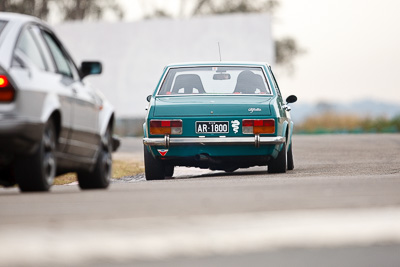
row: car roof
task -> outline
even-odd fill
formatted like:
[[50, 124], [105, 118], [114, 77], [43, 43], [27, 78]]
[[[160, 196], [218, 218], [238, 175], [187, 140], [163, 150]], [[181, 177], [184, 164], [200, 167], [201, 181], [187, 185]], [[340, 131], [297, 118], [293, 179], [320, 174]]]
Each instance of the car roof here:
[[12, 52], [16, 42], [18, 36], [21, 30], [24, 25], [34, 23], [32, 24], [37, 24], [51, 30], [51, 28], [44, 22], [38, 18], [31, 16], [22, 14], [6, 12], [0, 12], [0, 21], [4, 21], [7, 23], [2, 31], [0, 35], [0, 64], [3, 68], [8, 69], [12, 61]]
[[185, 62], [168, 64], [166, 67], [168, 68], [173, 67], [179, 67], [198, 66], [211, 66], [209, 65], [216, 66], [269, 66], [269, 64], [265, 62], [261, 62], [243, 61], [209, 61], [205, 62]]
[[17, 22], [23, 23], [28, 22], [33, 22], [31, 21], [42, 23], [42, 21], [36, 17], [23, 14], [7, 12], [0, 12], [0, 20], [14, 21]]

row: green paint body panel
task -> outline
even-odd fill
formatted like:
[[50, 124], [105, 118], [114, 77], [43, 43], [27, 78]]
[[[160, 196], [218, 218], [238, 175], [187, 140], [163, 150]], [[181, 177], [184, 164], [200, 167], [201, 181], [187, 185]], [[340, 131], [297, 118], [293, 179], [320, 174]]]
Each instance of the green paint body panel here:
[[[253, 96], [232, 95], [228, 96], [211, 95], [199, 95], [195, 96], [191, 95], [192, 96], [186, 96], [156, 97], [153, 113], [153, 117], [180, 117], [203, 116], [211, 117], [224, 116], [231, 116], [229, 115], [242, 116], [250, 115], [257, 116], [270, 116], [271, 112], [269, 104], [273, 98], [272, 96], [265, 96], [261, 95]], [[250, 114], [249, 109], [256, 107], [262, 107], [261, 111], [254, 111]]]

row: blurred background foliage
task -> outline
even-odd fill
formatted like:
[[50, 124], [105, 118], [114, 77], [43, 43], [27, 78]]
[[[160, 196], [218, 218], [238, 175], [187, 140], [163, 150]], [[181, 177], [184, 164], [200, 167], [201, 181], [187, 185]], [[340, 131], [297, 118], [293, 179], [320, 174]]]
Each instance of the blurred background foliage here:
[[124, 15], [122, 7], [116, 1], [102, 0], [0, 0], [0, 11], [12, 12], [25, 14], [35, 16], [43, 20], [47, 20], [51, 12], [58, 12], [62, 21], [73, 20], [99, 20], [103, 18], [106, 12], [112, 12], [118, 17], [122, 19]]
[[400, 115], [394, 117], [390, 119], [386, 117], [378, 117], [374, 118], [368, 117], [362, 117], [358, 115], [345, 114], [329, 111], [325, 111], [325, 112], [308, 117], [301, 124], [296, 124], [295, 133], [306, 134], [340, 133], [396, 133], [400, 132]]

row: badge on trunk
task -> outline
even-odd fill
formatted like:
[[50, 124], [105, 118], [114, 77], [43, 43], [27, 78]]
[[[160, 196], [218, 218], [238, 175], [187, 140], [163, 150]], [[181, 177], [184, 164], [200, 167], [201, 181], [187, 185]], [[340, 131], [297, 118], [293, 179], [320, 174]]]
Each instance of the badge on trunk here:
[[168, 149], [159, 149], [156, 151], [158, 151], [160, 155], [164, 157], [166, 155], [168, 151]]
[[240, 122], [237, 120], [233, 120], [232, 122], [231, 120], [231, 125], [234, 132], [236, 134], [238, 133]]

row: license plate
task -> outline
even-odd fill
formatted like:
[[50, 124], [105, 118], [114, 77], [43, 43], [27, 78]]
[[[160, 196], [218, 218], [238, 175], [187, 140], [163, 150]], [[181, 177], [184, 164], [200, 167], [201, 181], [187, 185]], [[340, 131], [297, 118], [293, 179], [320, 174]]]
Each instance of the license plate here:
[[196, 125], [196, 133], [229, 133], [229, 122], [225, 121], [209, 121], [207, 122], [201, 121], [197, 122], [196, 121], [195, 127]]

